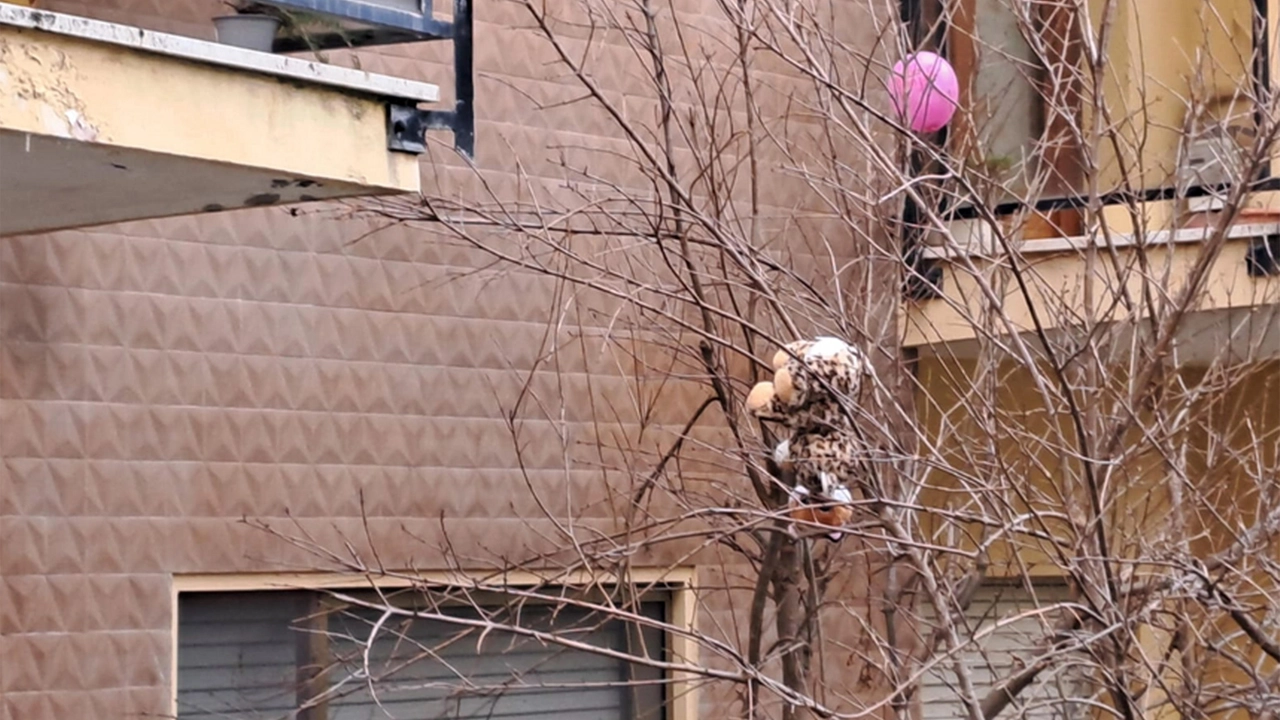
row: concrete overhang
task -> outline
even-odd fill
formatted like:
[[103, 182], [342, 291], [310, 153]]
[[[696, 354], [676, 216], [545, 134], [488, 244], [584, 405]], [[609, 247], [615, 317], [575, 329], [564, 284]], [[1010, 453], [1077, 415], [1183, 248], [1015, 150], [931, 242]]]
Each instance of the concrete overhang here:
[[0, 236], [131, 220], [307, 201], [419, 191], [417, 156], [388, 150], [387, 105], [413, 106], [438, 101], [438, 86], [340, 67], [0, 2]]
[[[1250, 363], [1280, 359], [1280, 305], [1225, 308], [1199, 310], [1188, 314], [1177, 326], [1169, 352], [1171, 362], [1176, 366], [1189, 368]], [[1102, 359], [1117, 367], [1127, 367], [1135, 347], [1148, 347], [1154, 329], [1149, 321], [1104, 326], [1105, 342], [1100, 339], [1093, 341], [1096, 349], [1106, 348], [1110, 355]], [[919, 357], [945, 361], [968, 360], [1007, 356], [1006, 350], [992, 353], [987, 345], [971, 338], [916, 346]], [[1055, 327], [1046, 330], [1044, 334], [1060, 359], [1064, 356], [1063, 348], [1078, 347], [1083, 333], [1080, 329]], [[1037, 334], [1025, 330], [1019, 334], [1036, 360], [1045, 360], [1048, 356]], [[1134, 334], [1137, 330], [1143, 332], [1143, 339], [1135, 343]]]

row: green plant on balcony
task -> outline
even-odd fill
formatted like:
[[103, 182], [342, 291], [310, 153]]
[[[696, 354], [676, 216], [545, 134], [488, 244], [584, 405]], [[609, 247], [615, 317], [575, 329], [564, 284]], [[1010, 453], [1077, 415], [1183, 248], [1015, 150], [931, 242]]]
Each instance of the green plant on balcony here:
[[252, 15], [259, 14], [270, 15], [278, 11], [273, 7], [264, 3], [247, 0], [222, 0], [222, 4], [226, 6], [238, 14]]
[[338, 43], [352, 49], [355, 43], [349, 31], [341, 22], [330, 16], [311, 12], [291, 10], [280, 8], [279, 12], [283, 15], [282, 28], [284, 34], [300, 39], [315, 56], [323, 61], [328, 61], [322, 49], [335, 47]]

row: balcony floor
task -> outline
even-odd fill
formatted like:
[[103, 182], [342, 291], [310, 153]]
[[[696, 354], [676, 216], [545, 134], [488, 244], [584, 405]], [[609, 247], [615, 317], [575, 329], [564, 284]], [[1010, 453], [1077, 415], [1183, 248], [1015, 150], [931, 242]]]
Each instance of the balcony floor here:
[[130, 220], [367, 195], [369, 188], [357, 184], [295, 176], [269, 170], [57, 138], [0, 130], [0, 236]]

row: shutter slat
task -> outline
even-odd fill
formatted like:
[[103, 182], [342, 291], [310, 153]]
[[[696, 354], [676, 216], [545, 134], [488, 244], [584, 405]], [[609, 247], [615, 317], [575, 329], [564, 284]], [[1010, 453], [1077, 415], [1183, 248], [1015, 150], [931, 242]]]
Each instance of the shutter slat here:
[[[1035, 617], [1021, 619], [986, 635], [976, 646], [970, 645], [963, 654], [973, 688], [980, 698], [1017, 671], [1036, 655], [1036, 645], [1045, 634], [1045, 620]], [[1068, 598], [1065, 588], [1054, 586], [1037, 586], [1034, 600], [1022, 587], [983, 587], [973, 600], [966, 615], [967, 628], [961, 630], [961, 639], [1017, 614], [1041, 605], [1063, 601]], [[1000, 718], [1016, 715], [1023, 720], [1073, 720], [1080, 715], [1084, 705], [1063, 701], [1072, 697], [1066, 686], [1058, 684], [1062, 668], [1051, 667], [1042, 672], [1033, 685], [1022, 692]], [[959, 681], [948, 659], [921, 678], [921, 720], [950, 720], [967, 717], [960, 695]], [[933, 617], [927, 617], [926, 622], [933, 623]]]

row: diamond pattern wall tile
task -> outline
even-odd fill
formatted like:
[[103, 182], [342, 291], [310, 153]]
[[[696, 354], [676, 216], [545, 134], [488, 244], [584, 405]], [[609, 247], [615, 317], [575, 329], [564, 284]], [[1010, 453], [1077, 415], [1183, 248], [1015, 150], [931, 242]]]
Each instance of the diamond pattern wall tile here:
[[189, 324], [180, 326], [185, 328], [191, 337], [190, 342], [181, 345], [190, 345], [200, 351], [208, 353], [237, 353], [240, 330], [240, 324], [236, 304], [204, 299], [189, 299], [184, 301], [189, 310], [190, 318]]
[[34, 395], [40, 368], [39, 357], [45, 351], [41, 347], [23, 343], [7, 343], [0, 346], [0, 401], [7, 399], [19, 399]]
[[376, 435], [373, 418], [365, 413], [347, 417], [348, 423], [348, 429], [344, 434], [344, 439], [351, 451], [346, 456], [346, 462], [351, 465], [366, 466], [374, 466], [378, 464], [382, 449], [382, 438]]
[[66, 499], [58, 491], [60, 485], [65, 485], [65, 479], [55, 475], [55, 463], [66, 462], [41, 458], [6, 458], [4, 464], [9, 474], [5, 483], [8, 500], [3, 515], [38, 516], [60, 516], [66, 514]]
[[[30, 412], [26, 418], [39, 437], [35, 457], [62, 458], [72, 458], [81, 456], [85, 446], [85, 425], [84, 418], [74, 405], [61, 402], [42, 401], [27, 403]], [[10, 426], [6, 426], [6, 432]]]
[[214, 407], [246, 407], [252, 402], [249, 392], [248, 377], [245, 357], [238, 354], [218, 352], [204, 354], [209, 379], [209, 392], [204, 404]]
[[315, 363], [305, 357], [280, 358], [277, 362], [279, 374], [278, 381], [281, 385], [283, 394], [286, 399], [288, 408], [299, 412], [312, 411], [322, 411], [324, 407], [322, 394], [319, 389], [319, 373]]
[[[85, 546], [85, 566], [97, 574], [102, 575], [123, 573], [129, 570], [113, 544], [109, 542], [109, 529], [113, 520], [107, 517], [98, 516], [94, 517], [78, 518], [70, 521], [74, 534], [89, 541]], [[114, 602], [104, 606], [108, 610], [115, 607]]]
[[307, 464], [310, 460], [310, 454], [306, 442], [306, 436], [301, 422], [293, 413], [277, 412], [270, 415], [268, 421], [273, 427], [272, 433], [276, 439], [276, 461], [281, 464]]
[[66, 639], [53, 633], [36, 633], [9, 637], [6, 677], [10, 692], [39, 691], [72, 691], [82, 689], [76, 661], [72, 649]]
[[76, 231], [65, 231], [49, 235], [46, 242], [47, 262], [45, 266], [48, 284], [61, 287], [84, 287], [88, 279], [88, 272], [84, 254], [77, 245], [84, 242], [83, 233]]
[[423, 314], [405, 315], [407, 325], [405, 343], [409, 357], [407, 362], [421, 369], [425, 369], [443, 364], [445, 350], [443, 346], [447, 344], [439, 331], [441, 319]]
[[335, 254], [317, 255], [317, 264], [321, 286], [323, 290], [323, 304], [332, 307], [358, 307], [356, 281], [352, 273], [351, 259], [343, 255]]
[[374, 339], [374, 330], [369, 318], [359, 311], [351, 310], [345, 310], [336, 314], [337, 328], [343, 359], [358, 361], [380, 361]]
[[104, 490], [101, 494], [101, 513], [111, 517], [143, 517], [146, 503], [145, 495], [152, 491], [137, 476], [141, 465], [124, 459], [110, 461], [101, 460], [92, 464], [88, 471], [90, 485]]
[[170, 657], [172, 650], [169, 632], [162, 630], [118, 635], [111, 638], [115, 656], [128, 659], [122, 664], [123, 686], [139, 688], [160, 687], [166, 680], [170, 671]]
[[268, 250], [256, 250], [245, 254], [246, 289], [250, 296], [267, 303], [288, 303], [294, 301], [292, 289], [299, 280], [287, 273], [283, 257], [284, 253]]
[[280, 376], [278, 360], [268, 355], [258, 355], [242, 356], [239, 364], [241, 385], [245, 405], [254, 408], [287, 408], [289, 400], [284, 394], [285, 388], [280, 381]]
[[69, 524], [55, 520], [46, 520], [47, 525], [41, 530], [44, 536], [44, 547], [41, 565], [43, 573], [50, 577], [56, 577], [60, 575], [83, 573], [86, 568], [86, 551], [84, 546], [78, 542], [79, 538], [74, 534]]
[[306, 252], [274, 252], [270, 254], [280, 267], [281, 276], [288, 284], [288, 296], [290, 302], [306, 306], [322, 305], [324, 300], [322, 293], [323, 284], [320, 275], [319, 264], [316, 255]]
[[393, 406], [392, 412], [405, 418], [406, 425], [412, 423], [415, 416], [422, 415], [425, 407], [423, 400], [424, 393], [444, 391], [443, 389], [425, 382], [424, 373], [413, 361], [400, 365], [388, 367], [381, 380], [384, 385], [386, 394]]
[[337, 315], [343, 311], [324, 311], [312, 315], [314, 324], [309, 326], [312, 333], [310, 347], [313, 357], [334, 360], [344, 358], [344, 350]]
[[129, 456], [128, 435], [128, 426], [142, 411], [137, 405], [111, 404], [94, 404], [85, 407], [86, 423], [85, 439], [86, 443], [86, 453], [92, 457], [110, 459], [123, 459]]
[[354, 370], [351, 364], [338, 360], [324, 360], [316, 363], [320, 381], [318, 391], [323, 394], [324, 409], [333, 413], [350, 413], [357, 412], [360, 403], [352, 377]]
[[210, 245], [205, 248], [207, 265], [213, 296], [224, 299], [239, 299], [254, 296], [247, 282], [247, 264], [245, 251], [238, 247]]
[[131, 573], [158, 573], [173, 565], [168, 559], [172, 553], [168, 541], [175, 521], [158, 518], [129, 518], [117, 518], [108, 524], [105, 542], [112, 546], [122, 566], [128, 568]]
[[[0, 693], [0, 701], [4, 706], [10, 718], [60, 718], [66, 715], [55, 714], [65, 709], [65, 693], [55, 704], [55, 697], [52, 693], [31, 691], [27, 692], [6, 691]], [[16, 659], [16, 655], [7, 649], [6, 656]], [[12, 645], [17, 643], [6, 643], [6, 645]]]
[[343, 461], [342, 444], [346, 439], [340, 434], [337, 417], [329, 413], [309, 413], [299, 419], [309, 453], [309, 461], [316, 465], [337, 465]]
[[94, 290], [104, 290], [121, 286], [126, 264], [125, 237], [117, 233], [88, 231], [79, 233], [79, 242], [70, 248], [67, 252], [78, 252], [84, 259], [83, 264], [85, 269], [83, 288]]
[[37, 236], [17, 237], [5, 243], [4, 257], [7, 261], [6, 280], [24, 285], [35, 285], [48, 282], [50, 275], [46, 267], [47, 247]]
[[[130, 686], [127, 669], [134, 663], [149, 664], [146, 658], [121, 652], [126, 638], [132, 637], [136, 633], [79, 633], [70, 636], [69, 641], [74, 657], [79, 658], [78, 669], [79, 686], [88, 690], [112, 689]], [[114, 662], [103, 662], [101, 658], [113, 658]]]
[[276, 439], [273, 432], [273, 426], [268, 420], [270, 413], [266, 411], [244, 411], [236, 413], [234, 421], [238, 423], [240, 440], [239, 453], [240, 461], [246, 463], [270, 463], [276, 460]]
[[317, 470], [310, 466], [296, 465], [281, 466], [280, 481], [281, 492], [285, 499], [285, 506], [289, 515], [295, 517], [321, 517], [327, 515], [331, 499], [319, 493], [316, 478]]
[[[25, 626], [26, 620], [19, 614], [10, 584], [12, 579], [0, 578], [0, 657], [4, 657], [4, 637], [16, 634]], [[3, 665], [0, 663], [0, 695], [5, 686]]]
[[12, 341], [51, 343], [80, 342], [84, 336], [84, 317], [78, 312], [79, 306], [66, 300], [77, 291], [63, 287], [32, 284], [20, 285], [0, 285], [0, 307], [5, 307], [5, 313], [0, 316], [0, 334]]
[[125, 261], [125, 288], [134, 292], [147, 293], [176, 294], [178, 289], [175, 283], [176, 278], [174, 274], [168, 272], [170, 268], [167, 259], [166, 241], [154, 238], [135, 237], [134, 241], [124, 245]]
[[385, 392], [386, 388], [385, 382], [387, 369], [384, 365], [372, 363], [356, 363], [349, 366], [350, 371], [348, 376], [352, 385], [352, 390], [357, 412], [370, 415], [377, 415], [393, 412], [393, 397]]
[[[5, 630], [0, 636], [11, 637], [21, 634], [48, 632], [59, 625], [59, 606], [54, 602], [55, 596], [49, 578], [37, 575], [24, 575], [12, 574], [5, 577], [7, 589], [7, 601], [9, 605]], [[16, 662], [6, 662], [5, 665], [11, 668], [16, 666]], [[14, 675], [10, 674], [9, 681], [16, 682]]]

